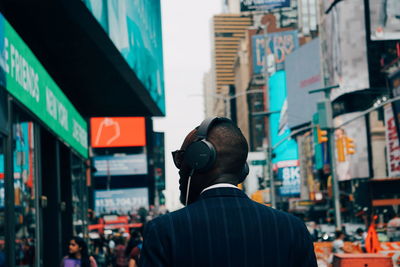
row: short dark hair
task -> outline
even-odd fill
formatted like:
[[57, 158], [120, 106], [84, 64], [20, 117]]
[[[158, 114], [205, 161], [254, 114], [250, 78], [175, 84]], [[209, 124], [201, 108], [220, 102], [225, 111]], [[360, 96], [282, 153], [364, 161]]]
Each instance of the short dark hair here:
[[224, 121], [220, 121], [215, 123], [208, 133], [208, 141], [213, 144], [216, 150], [217, 154], [216, 162], [214, 167], [216, 171], [220, 174], [229, 174], [236, 175], [240, 174], [247, 159], [248, 151], [248, 144], [240, 129], [232, 123]]
[[336, 238], [339, 238], [342, 234], [343, 236], [344, 232], [340, 230], [336, 231], [335, 234]]

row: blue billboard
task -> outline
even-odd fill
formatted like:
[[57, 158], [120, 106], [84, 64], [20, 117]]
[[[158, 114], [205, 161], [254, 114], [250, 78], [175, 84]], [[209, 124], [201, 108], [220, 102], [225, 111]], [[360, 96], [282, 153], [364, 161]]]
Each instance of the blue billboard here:
[[135, 213], [139, 208], [143, 207], [147, 209], [149, 205], [148, 194], [148, 188], [132, 188], [130, 189], [102, 190], [95, 191], [95, 210], [96, 214], [113, 214], [126, 215], [129, 213]]
[[[252, 38], [253, 67], [253, 74], [262, 74], [265, 67], [265, 52], [267, 52], [267, 64], [268, 72], [272, 75], [275, 71], [284, 70], [284, 62], [288, 54], [289, 54], [299, 47], [298, 38], [298, 31], [282, 31], [284, 32], [269, 33], [266, 35], [254, 35]], [[265, 49], [265, 44], [267, 44], [267, 49]]]
[[241, 0], [240, 3], [241, 12], [252, 11], [267, 11], [273, 9], [285, 7], [290, 7], [291, 0]]
[[147, 161], [146, 154], [134, 154], [136, 155], [110, 156], [100, 156], [94, 157], [94, 165], [96, 169], [94, 176], [114, 176], [137, 175], [146, 175], [148, 172], [147, 165]]
[[101, 25], [134, 72], [147, 90], [161, 111], [165, 114], [164, 72], [163, 65], [163, 55], [160, 0], [110, 0], [106, 1], [100, 0], [84, 0], [86, 5]]
[[269, 82], [269, 95], [270, 111], [281, 111], [278, 113], [274, 113], [270, 115], [270, 130], [272, 147], [277, 147], [272, 151], [275, 156], [272, 160], [274, 168], [278, 175], [277, 180], [282, 182], [282, 186], [278, 188], [280, 196], [286, 196], [295, 197], [300, 195], [300, 180], [298, 158], [298, 147], [296, 142], [294, 139], [288, 138], [290, 136], [291, 132], [287, 124], [287, 119], [285, 113], [285, 106], [287, 106], [286, 77], [285, 71], [279, 71], [270, 77]]

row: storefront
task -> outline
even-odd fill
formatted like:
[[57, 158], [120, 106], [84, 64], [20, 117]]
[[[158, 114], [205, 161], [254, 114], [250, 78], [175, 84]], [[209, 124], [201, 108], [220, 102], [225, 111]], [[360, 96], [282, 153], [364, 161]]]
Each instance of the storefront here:
[[0, 253], [6, 257], [5, 266], [58, 266], [60, 260], [65, 252], [68, 239], [75, 235], [85, 236], [87, 227], [87, 178], [86, 174], [89, 167], [85, 163], [88, 156], [87, 124], [32, 52], [2, 15], [0, 15]]

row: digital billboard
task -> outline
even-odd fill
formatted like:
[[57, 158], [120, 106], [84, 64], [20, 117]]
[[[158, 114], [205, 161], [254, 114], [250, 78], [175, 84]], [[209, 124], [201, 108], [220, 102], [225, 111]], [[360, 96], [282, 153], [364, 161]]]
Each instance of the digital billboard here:
[[302, 125], [311, 121], [314, 113], [316, 112], [316, 104], [321, 98], [321, 94], [309, 94], [309, 91], [323, 87], [323, 78], [321, 74], [320, 53], [320, 43], [318, 38], [302, 46], [287, 56], [285, 63], [285, 69], [287, 74], [286, 78], [288, 95], [287, 97], [288, 105], [288, 124], [290, 128]]
[[148, 174], [147, 160], [146, 154], [138, 154], [134, 155], [115, 156], [117, 155], [109, 156], [100, 156], [94, 157], [94, 165], [96, 169], [94, 176], [114, 176], [137, 175], [144, 175]]
[[125, 147], [146, 146], [146, 136], [145, 117], [105, 117], [103, 118], [91, 118], [90, 122], [91, 126], [91, 146], [94, 148], [119, 147]]
[[370, 25], [371, 31], [370, 35], [372, 40], [400, 40], [400, 1], [396, 0], [382, 0], [378, 1], [374, 0], [369, 0]]
[[[282, 186], [277, 190], [281, 196], [286, 196], [291, 197], [300, 196], [300, 180], [298, 158], [298, 147], [296, 141], [291, 138], [287, 138], [290, 136], [291, 132], [288, 126], [282, 123], [283, 116], [282, 112], [270, 114], [270, 130], [272, 145], [272, 147], [277, 147], [273, 151], [274, 157], [272, 161], [274, 165], [274, 168], [278, 175], [277, 180], [282, 182]], [[270, 111], [282, 111], [287, 96], [286, 87], [286, 76], [285, 71], [279, 71], [270, 77], [269, 82], [269, 95]]]
[[386, 132], [385, 130], [386, 139], [387, 163], [389, 177], [400, 177], [400, 144], [398, 134], [396, 127], [396, 123], [394, 114], [393, 109], [391, 104], [384, 105], [385, 123]]
[[[335, 130], [335, 139], [338, 140], [339, 138], [346, 137], [352, 138], [355, 146], [355, 153], [351, 155], [345, 153], [344, 157], [344, 161], [338, 161], [338, 150], [336, 150], [336, 171], [339, 182], [340, 181], [348, 180], [356, 178], [370, 178], [369, 165], [368, 148], [366, 124], [365, 117], [355, 118], [361, 114], [361, 112], [352, 112], [354, 113], [349, 113], [333, 118], [334, 127], [339, 127], [339, 128]], [[353, 121], [340, 127], [339, 126], [344, 123], [353, 119]]]
[[240, 0], [240, 8], [241, 12], [252, 11], [266, 11], [277, 8], [290, 7], [291, 0]]
[[104, 190], [96, 190], [94, 194], [95, 200], [95, 211], [97, 215], [106, 214], [114, 214], [125, 215], [129, 213], [135, 213], [139, 208], [143, 207], [147, 209], [149, 205], [148, 192], [148, 188], [134, 188], [130, 189]]
[[[370, 88], [369, 82], [368, 59], [367, 53], [364, 0], [352, 0], [350, 1], [341, 1], [334, 6], [328, 14], [324, 15], [324, 19], [321, 22], [319, 38], [321, 42], [322, 66], [325, 86], [339, 85], [340, 88], [332, 90], [331, 95], [332, 101], [341, 95], [355, 91]], [[328, 10], [332, 3], [332, 0], [321, 0], [321, 10]]]
[[[284, 62], [288, 54], [292, 53], [299, 46], [298, 39], [298, 31], [284, 31], [282, 32], [273, 33], [269, 33], [266, 35], [255, 35], [252, 37], [253, 69], [253, 74], [262, 74], [265, 67], [265, 52], [267, 52], [267, 68], [269, 73], [272, 74], [277, 71], [285, 69]], [[267, 44], [267, 49], [265, 49], [265, 44]]]
[[135, 73], [161, 111], [165, 114], [164, 72], [163, 65], [163, 55], [160, 0], [110, 0], [106, 1], [100, 0], [84, 0], [84, 2], [93, 15], [98, 21], [128, 64]]

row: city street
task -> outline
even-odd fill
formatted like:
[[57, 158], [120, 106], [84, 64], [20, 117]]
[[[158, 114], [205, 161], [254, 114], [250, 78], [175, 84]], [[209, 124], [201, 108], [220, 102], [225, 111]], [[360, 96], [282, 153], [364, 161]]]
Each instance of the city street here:
[[365, 266], [400, 267], [400, 0], [102, 0], [16, 1], [0, 0], [0, 267], [221, 266], [310, 266], [314, 267]]

